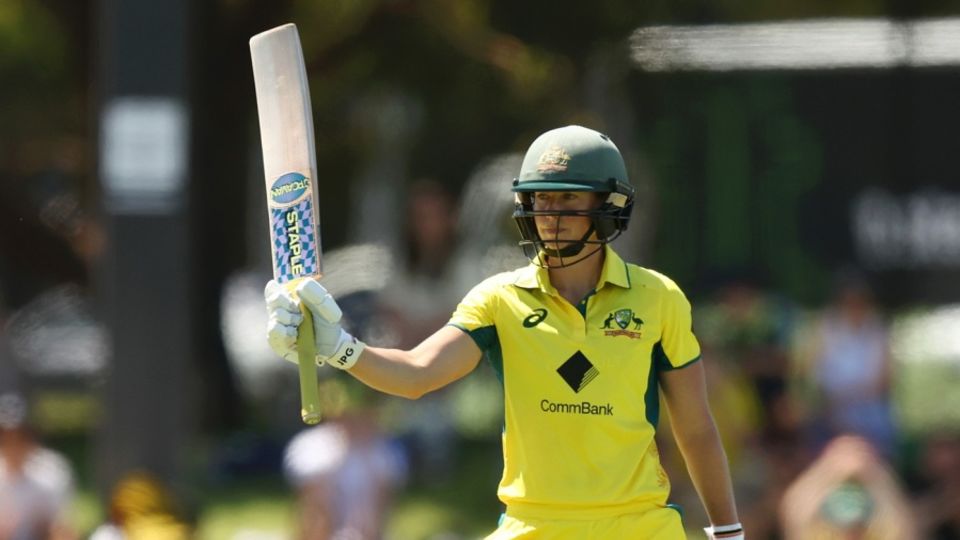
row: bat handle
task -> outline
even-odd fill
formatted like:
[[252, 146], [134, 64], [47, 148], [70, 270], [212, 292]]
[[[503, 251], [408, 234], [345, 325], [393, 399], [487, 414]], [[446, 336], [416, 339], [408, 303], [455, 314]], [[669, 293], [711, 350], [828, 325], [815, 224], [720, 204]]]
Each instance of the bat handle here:
[[297, 342], [299, 377], [301, 397], [301, 414], [303, 422], [310, 425], [319, 423], [321, 419], [321, 410], [315, 363], [316, 349], [312, 316], [308, 308], [301, 303], [301, 312], [303, 316], [303, 320], [298, 329], [298, 335]]

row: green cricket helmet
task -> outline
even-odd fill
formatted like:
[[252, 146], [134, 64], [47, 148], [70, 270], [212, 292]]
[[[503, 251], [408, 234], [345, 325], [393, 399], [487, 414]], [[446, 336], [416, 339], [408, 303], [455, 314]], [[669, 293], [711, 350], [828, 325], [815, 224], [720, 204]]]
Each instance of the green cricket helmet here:
[[[551, 130], [539, 136], [530, 146], [524, 158], [519, 176], [514, 179], [512, 190], [515, 194], [515, 210], [513, 215], [522, 236], [520, 245], [530, 260], [542, 266], [555, 267], [569, 266], [563, 259], [578, 256], [588, 243], [596, 246], [595, 253], [627, 229], [633, 204], [634, 189], [629, 182], [624, 161], [618, 148], [606, 135], [584, 127], [572, 125]], [[591, 227], [582, 239], [567, 241], [568, 245], [560, 249], [547, 248], [536, 227], [534, 218], [538, 216], [582, 216], [591, 218]], [[574, 191], [604, 194], [603, 202], [595, 209], [583, 211], [533, 211], [534, 193], [550, 191]], [[593, 232], [598, 233], [595, 240], [589, 239]]]

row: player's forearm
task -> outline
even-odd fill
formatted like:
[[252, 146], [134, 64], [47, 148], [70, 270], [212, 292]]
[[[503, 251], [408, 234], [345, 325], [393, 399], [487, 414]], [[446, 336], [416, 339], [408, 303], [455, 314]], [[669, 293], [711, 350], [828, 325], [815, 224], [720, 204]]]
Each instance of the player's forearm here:
[[727, 458], [715, 426], [709, 426], [695, 433], [687, 433], [678, 437], [678, 443], [692, 481], [702, 501], [712, 524], [730, 524], [739, 522], [735, 502]]
[[350, 374], [368, 386], [382, 392], [411, 399], [417, 399], [430, 390], [428, 383], [427, 373], [424, 367], [418, 363], [415, 355], [409, 351], [371, 347], [366, 347], [356, 364], [349, 370]]
[[674, 434], [692, 480], [713, 525], [732, 525], [738, 523], [728, 462], [708, 404], [704, 369], [702, 363], [698, 362], [686, 368], [665, 372], [661, 377], [661, 383], [670, 415]]
[[367, 347], [355, 365], [348, 372], [365, 384], [382, 392], [410, 399], [417, 399], [467, 374], [469, 370], [458, 369], [456, 365], [437, 361], [429, 352], [420, 347], [409, 351], [372, 347]]

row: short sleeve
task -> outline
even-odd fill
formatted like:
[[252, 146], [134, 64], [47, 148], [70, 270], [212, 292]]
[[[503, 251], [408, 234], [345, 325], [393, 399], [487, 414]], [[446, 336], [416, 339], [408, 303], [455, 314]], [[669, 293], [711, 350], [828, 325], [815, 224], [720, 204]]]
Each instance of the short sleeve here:
[[491, 278], [474, 287], [463, 299], [458, 305], [451, 318], [447, 324], [468, 333], [481, 349], [486, 352], [497, 346], [495, 318], [499, 292], [502, 286], [497, 279]]
[[701, 352], [699, 343], [692, 329], [691, 305], [682, 291], [674, 284], [666, 290], [662, 306], [663, 328], [661, 343], [662, 350], [669, 364], [668, 369], [683, 367], [699, 359]]
[[495, 289], [491, 285], [488, 280], [477, 285], [461, 300], [448, 323], [448, 325], [454, 326], [468, 332], [472, 332], [485, 327], [494, 326], [493, 309], [493, 303], [495, 299]]

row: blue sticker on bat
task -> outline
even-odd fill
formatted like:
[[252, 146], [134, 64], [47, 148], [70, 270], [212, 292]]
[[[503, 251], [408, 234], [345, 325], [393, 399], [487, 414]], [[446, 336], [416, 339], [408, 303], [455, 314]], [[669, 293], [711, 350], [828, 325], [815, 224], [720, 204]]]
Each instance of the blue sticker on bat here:
[[270, 189], [270, 199], [274, 204], [284, 206], [295, 202], [309, 192], [310, 188], [310, 179], [299, 173], [295, 172], [291, 172], [280, 176], [273, 184]]
[[307, 275], [316, 275], [319, 271], [319, 249], [316, 225], [313, 221], [312, 200], [308, 198], [296, 205], [285, 208], [270, 208], [271, 228], [273, 239], [275, 276], [279, 282], [284, 282]]

